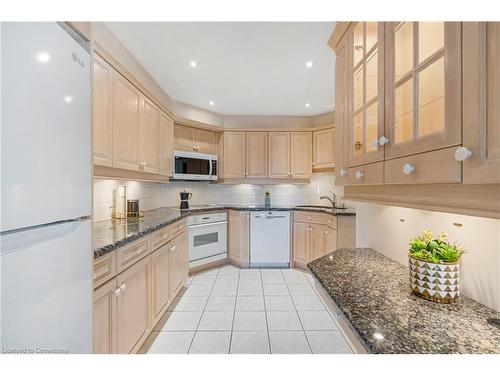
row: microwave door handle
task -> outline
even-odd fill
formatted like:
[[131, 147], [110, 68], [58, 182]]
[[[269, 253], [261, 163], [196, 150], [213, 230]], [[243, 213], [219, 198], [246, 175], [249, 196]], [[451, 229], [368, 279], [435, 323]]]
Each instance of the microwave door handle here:
[[208, 177], [211, 177], [212, 175], [212, 160], [213, 159], [209, 158], [209, 172]]

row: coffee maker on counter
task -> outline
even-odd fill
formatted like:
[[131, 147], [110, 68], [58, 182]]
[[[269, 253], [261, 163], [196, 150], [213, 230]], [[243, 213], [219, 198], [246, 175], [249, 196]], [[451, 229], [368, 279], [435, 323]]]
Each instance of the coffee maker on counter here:
[[184, 191], [182, 192], [180, 192], [180, 197], [181, 201], [180, 205], [180, 209], [189, 209], [189, 205], [188, 200], [191, 199], [192, 195], [192, 193]]

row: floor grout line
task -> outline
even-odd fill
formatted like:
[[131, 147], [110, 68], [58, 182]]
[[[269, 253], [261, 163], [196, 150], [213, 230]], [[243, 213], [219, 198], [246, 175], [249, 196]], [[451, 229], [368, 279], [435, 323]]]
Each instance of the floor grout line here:
[[231, 353], [232, 341], [234, 329], [234, 323], [236, 310], [236, 306], [238, 293], [239, 288], [240, 272], [242, 270], [238, 270], [238, 274], [236, 290], [235, 303], [234, 302], [233, 316], [231, 328], [230, 340], [229, 344], [228, 353], [229, 355]]
[[[272, 354], [271, 345], [270, 335], [269, 330], [269, 325], [267, 316], [266, 299], [264, 293], [264, 288], [262, 271], [261, 270], [261, 275], [262, 289], [263, 295], [262, 295], [264, 307], [264, 313], [266, 321], [267, 334], [268, 340], [268, 344], [269, 354]], [[281, 269], [280, 272], [280, 273], [283, 277]]]
[[[187, 354], [189, 354], [191, 348], [197, 333], [203, 317], [205, 311], [213, 289], [215, 285], [215, 280], [207, 297], [207, 301], [206, 301], [203, 309], [201, 313], [200, 319], [194, 332], [193, 337], [190, 344], [188, 349]], [[217, 269], [216, 276], [215, 274], [216, 278], [214, 279], [216, 280], [220, 270], [220, 265]], [[195, 275], [196, 276], [198, 273]]]

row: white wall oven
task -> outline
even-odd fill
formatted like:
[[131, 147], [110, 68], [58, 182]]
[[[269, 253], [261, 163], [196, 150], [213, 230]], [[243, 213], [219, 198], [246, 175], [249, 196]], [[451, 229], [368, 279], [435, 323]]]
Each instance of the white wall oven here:
[[191, 216], [187, 217], [189, 245], [189, 268], [191, 269], [195, 267], [223, 259], [227, 258], [227, 212], [218, 212]]

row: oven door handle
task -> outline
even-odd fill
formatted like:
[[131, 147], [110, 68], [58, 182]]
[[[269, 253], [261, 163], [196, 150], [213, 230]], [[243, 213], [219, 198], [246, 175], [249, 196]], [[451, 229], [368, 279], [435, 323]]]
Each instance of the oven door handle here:
[[188, 228], [196, 228], [210, 226], [223, 224], [227, 224], [227, 221], [217, 221], [219, 222], [206, 223], [200, 224], [188, 225]]

